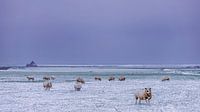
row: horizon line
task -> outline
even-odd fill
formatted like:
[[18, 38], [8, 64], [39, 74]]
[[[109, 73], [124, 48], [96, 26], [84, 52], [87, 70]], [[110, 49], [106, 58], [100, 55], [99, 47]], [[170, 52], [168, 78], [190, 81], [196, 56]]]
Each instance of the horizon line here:
[[[200, 64], [67, 64], [69, 65], [65, 64], [37, 64], [37, 67], [60, 67], [75, 66], [86, 66], [84, 67], [91, 66], [123, 66], [121, 67], [125, 66], [123, 67], [128, 66], [126, 67], [131, 66], [200, 66]], [[26, 65], [0, 65], [0, 67], [26, 67]]]

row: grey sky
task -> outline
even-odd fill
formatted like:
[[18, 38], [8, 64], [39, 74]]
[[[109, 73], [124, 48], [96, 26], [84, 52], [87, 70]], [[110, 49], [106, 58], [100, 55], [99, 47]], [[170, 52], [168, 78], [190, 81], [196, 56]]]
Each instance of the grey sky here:
[[22, 65], [34, 60], [40, 64], [195, 64], [200, 63], [200, 44], [199, 46], [200, 38], [200, 0], [115, 0], [33, 0], [0, 0], [0, 65]]

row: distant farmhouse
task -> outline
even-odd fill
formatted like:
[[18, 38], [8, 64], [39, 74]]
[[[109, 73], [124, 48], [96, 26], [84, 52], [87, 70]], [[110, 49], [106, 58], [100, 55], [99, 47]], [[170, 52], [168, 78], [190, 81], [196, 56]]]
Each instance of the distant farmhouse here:
[[30, 64], [26, 64], [26, 67], [37, 67], [37, 65], [33, 60]]

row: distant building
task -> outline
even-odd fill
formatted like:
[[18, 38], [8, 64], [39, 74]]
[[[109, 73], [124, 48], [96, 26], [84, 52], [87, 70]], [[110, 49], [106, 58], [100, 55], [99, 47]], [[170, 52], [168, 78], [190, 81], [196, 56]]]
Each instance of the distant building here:
[[37, 65], [33, 60], [30, 64], [26, 64], [26, 67], [37, 67]]

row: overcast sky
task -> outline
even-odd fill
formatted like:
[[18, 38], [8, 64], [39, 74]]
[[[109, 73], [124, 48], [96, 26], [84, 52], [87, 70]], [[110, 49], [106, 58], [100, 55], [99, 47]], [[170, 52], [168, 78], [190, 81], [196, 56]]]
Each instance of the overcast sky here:
[[24, 65], [33, 60], [40, 64], [200, 64], [200, 0], [0, 0], [0, 65]]

